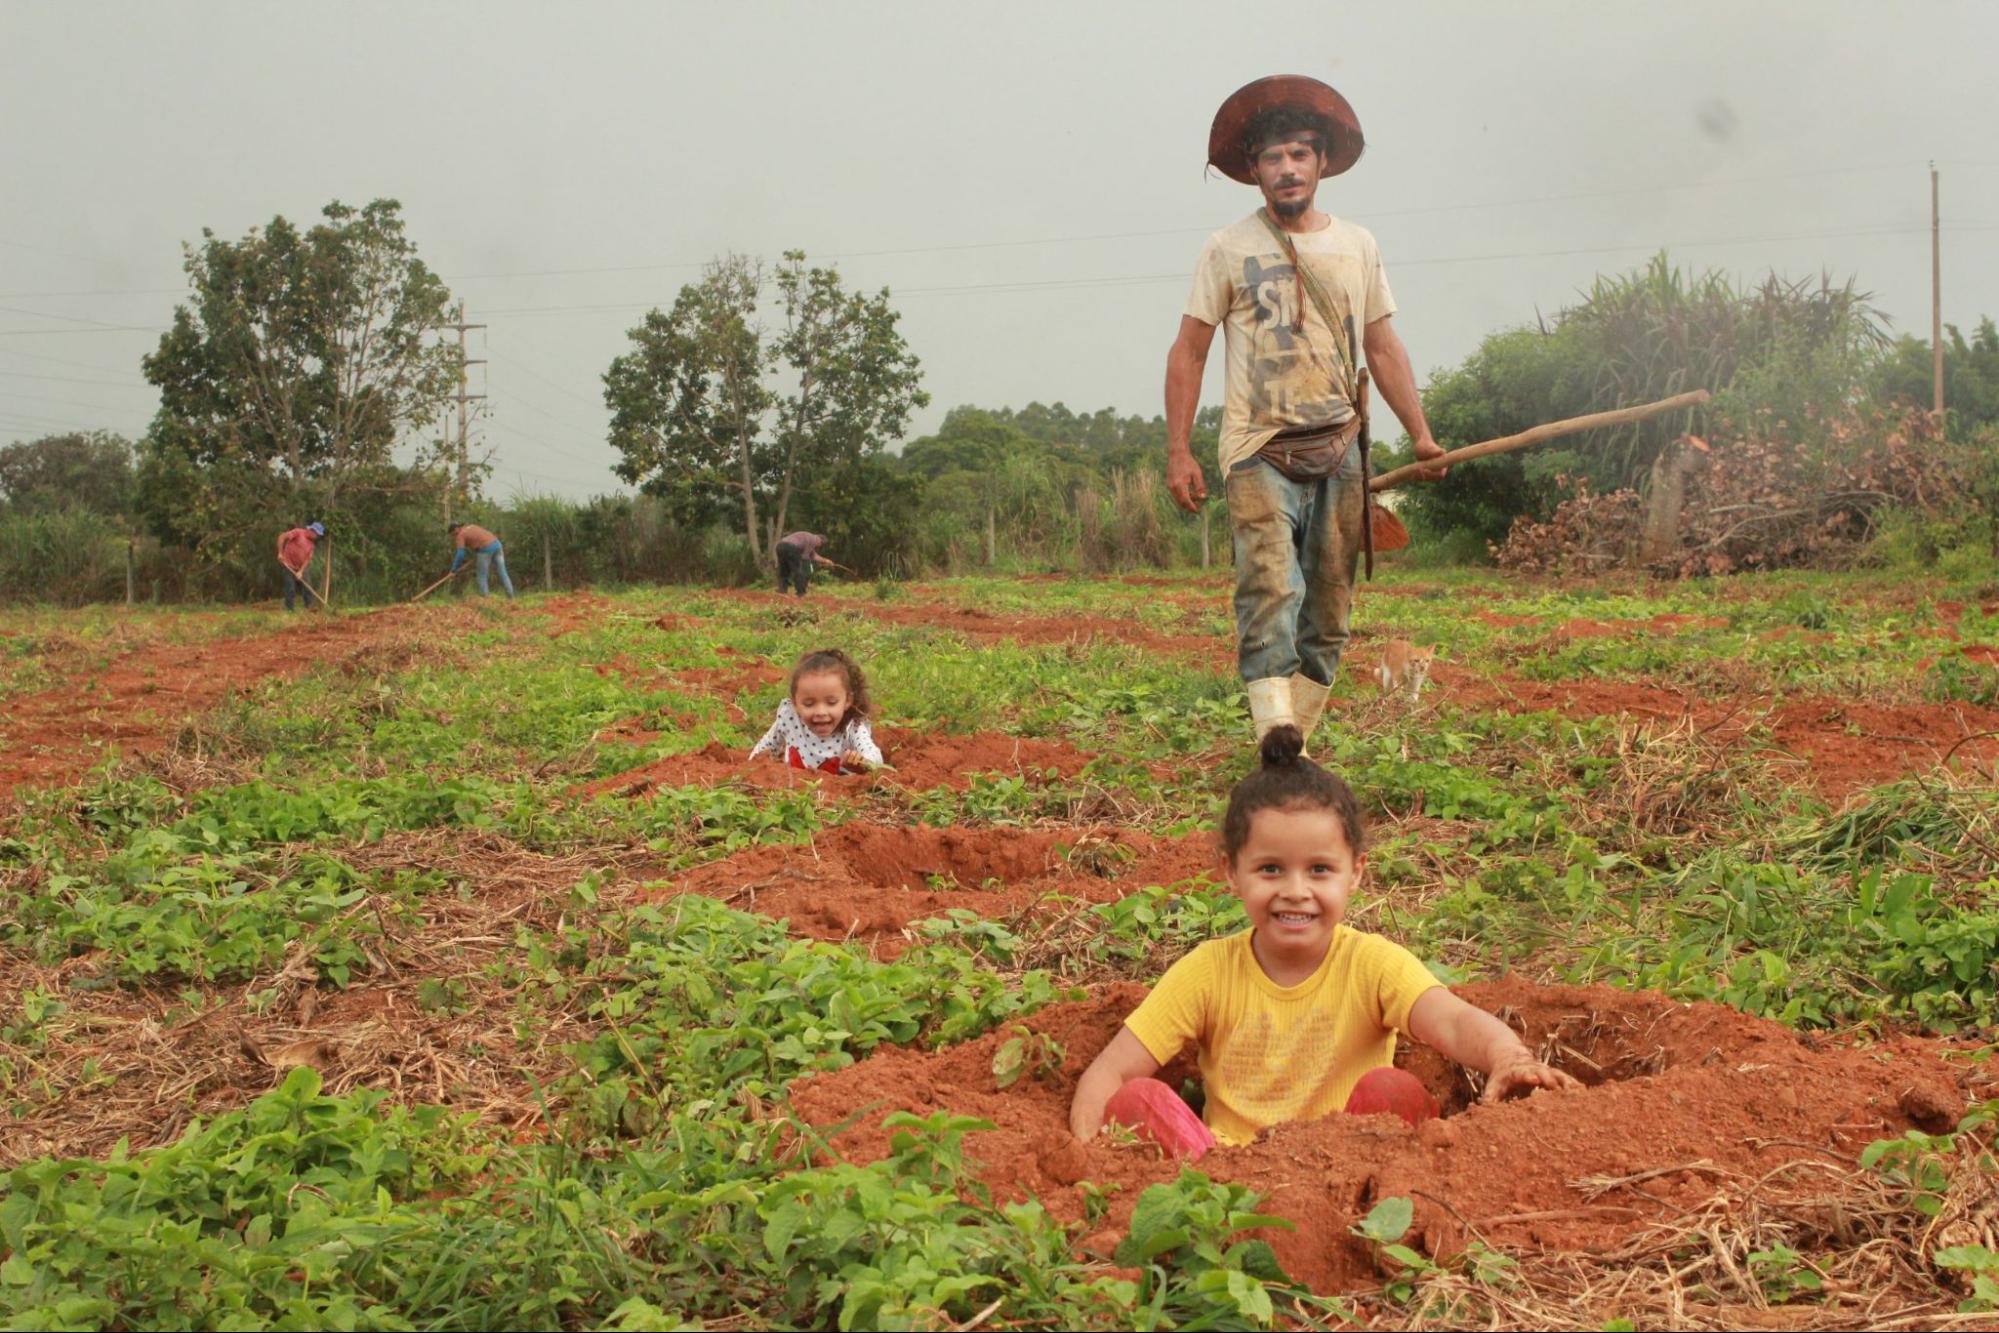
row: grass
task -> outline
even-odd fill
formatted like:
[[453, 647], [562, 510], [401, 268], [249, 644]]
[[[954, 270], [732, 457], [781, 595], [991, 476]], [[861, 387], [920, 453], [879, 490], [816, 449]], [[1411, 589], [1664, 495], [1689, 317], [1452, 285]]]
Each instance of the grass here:
[[[1237, 927], [1240, 907], [1208, 880], [1129, 881], [1113, 903], [1057, 898], [993, 919], [962, 910], [912, 925], [906, 949], [797, 940], [781, 924], [672, 891], [681, 870], [764, 845], [815, 857], [815, 840], [842, 821], [984, 830], [1110, 825], [1171, 837], [1209, 826], [1250, 757], [1228, 655], [1161, 652], [1145, 635], [1227, 635], [1226, 584], [1217, 573], [1158, 582], [970, 580], [822, 587], [803, 605], [684, 589], [632, 591], [555, 622], [540, 599], [472, 609], [450, 638], [387, 631], [175, 727], [162, 749], [22, 797], [0, 836], [0, 1093], [9, 1177], [0, 1215], [0, 1309], [11, 1326], [674, 1326], [1129, 1326], [1330, 1320], [1340, 1312], [1292, 1286], [1240, 1237], [1255, 1202], [1192, 1173], [1147, 1206], [1147, 1236], [1186, 1233], [1145, 1264], [1083, 1254], [1081, 1225], [981, 1193], [977, 1127], [948, 1108], [901, 1126], [892, 1157], [863, 1167], [814, 1156], [819, 1131], [789, 1118], [787, 1081], [892, 1047], [946, 1045], [1009, 1023], [1085, 984], [1150, 979], [1190, 946]], [[1969, 647], [1999, 642], [1999, 626], [1974, 606], [1946, 614], [1946, 585], [1791, 573], [1715, 584], [1548, 586], [1464, 571], [1389, 571], [1359, 602], [1357, 658], [1391, 634], [1437, 644], [1449, 671], [1412, 710], [1345, 672], [1317, 751], [1355, 782], [1373, 821], [1372, 876], [1354, 913], [1458, 979], [1509, 971], [1714, 999], [1803, 1028], [1977, 1033], [1993, 1024], [1999, 936], [1999, 795], [1974, 764], [1829, 795], [1761, 730], [1512, 711], [1494, 690], [1510, 682], [1609, 682], [1791, 702], [1841, 700], [1942, 709], [1990, 701]], [[780, 698], [745, 669], [834, 642], [862, 660], [889, 726], [1057, 739], [1100, 756], [1077, 776], [994, 774], [931, 790], [729, 783], [586, 801], [577, 785], [712, 744], [746, 750]], [[133, 653], [279, 629], [274, 614], [139, 611], [0, 616], [0, 699], [92, 678]], [[1865, 1244], [1813, 1259], [1796, 1219], [1843, 1189], [1878, 1239], [1907, 1220], [1880, 1176], [1730, 1183], [1774, 1221], [1752, 1236], [1712, 1225], [1711, 1289], [1808, 1299], [1805, 1271], [1858, 1273]], [[1531, 1324], [1597, 1279], [1541, 1258], [1526, 1289], [1472, 1264], [1405, 1276], [1382, 1322]], [[960, 608], [1074, 624], [1075, 642], [1015, 643], [874, 616], [880, 606]], [[1667, 1311], [1688, 1228], [1633, 1239], [1628, 1263]], [[1871, 1278], [1947, 1314], [1957, 1290], [1919, 1263]], [[1980, 1137], [1949, 1146], [1942, 1193], [1969, 1190]], [[1571, 621], [1632, 622], [1600, 637], [1561, 633]]]

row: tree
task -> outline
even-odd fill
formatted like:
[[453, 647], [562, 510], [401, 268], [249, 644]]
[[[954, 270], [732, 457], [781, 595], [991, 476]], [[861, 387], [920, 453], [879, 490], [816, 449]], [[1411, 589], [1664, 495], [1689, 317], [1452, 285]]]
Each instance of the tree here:
[[192, 300], [176, 308], [173, 325], [144, 363], [146, 375], [161, 391], [159, 444], [184, 450], [197, 465], [277, 470], [295, 495], [312, 482], [328, 504], [362, 474], [388, 467], [396, 443], [437, 418], [458, 381], [459, 349], [430, 336], [445, 317], [449, 290], [418, 258], [393, 200], [377, 200], [358, 210], [335, 201], [322, 210], [325, 221], [302, 233], [282, 216], [233, 243], [204, 228], [202, 246], [185, 248]]
[[651, 311], [628, 335], [633, 348], [615, 359], [604, 376], [606, 404], [612, 414], [610, 441], [624, 456], [617, 474], [649, 492], [675, 498], [684, 509], [734, 494], [752, 556], [760, 561], [787, 528], [795, 492], [869, 458], [905, 430], [910, 412], [929, 401], [919, 386], [920, 364], [901, 336], [886, 288], [871, 296], [844, 291], [834, 268], [806, 268], [802, 252], [787, 252], [772, 279], [783, 327], [770, 334], [759, 320], [766, 286], [762, 264], [734, 254], [710, 263], [700, 282], [683, 286], [670, 312]]
[[209, 565], [232, 561], [244, 571], [269, 571], [268, 530], [316, 516], [336, 520], [344, 503], [372, 505], [371, 497], [430, 488], [434, 478], [393, 463], [395, 446], [438, 417], [459, 380], [461, 352], [432, 335], [444, 318], [450, 292], [418, 257], [393, 200], [377, 200], [358, 210], [335, 201], [322, 210], [323, 221], [303, 232], [281, 216], [233, 242], [204, 229], [202, 245], [184, 248], [191, 293], [143, 367], [161, 393], [161, 407], [140, 449], [137, 502], [158, 536], [194, 550]]
[[[1947, 325], [1944, 352], [1945, 404], [1954, 432], [1970, 433], [1999, 423], [1999, 329], [1990, 316], [1981, 318], [1970, 340], [1956, 325]], [[1901, 400], [1926, 408], [1933, 402], [1933, 351], [1928, 341], [1906, 336], [1895, 343], [1878, 367], [1874, 392], [1886, 401]]]
[[[1671, 415], [1455, 469], [1445, 481], [1404, 488], [1402, 512], [1432, 534], [1455, 530], [1498, 541], [1516, 516], [1547, 517], [1564, 497], [1562, 478], [1581, 479], [1597, 494], [1643, 486], [1663, 448], [1684, 432], [1704, 429], [1711, 416], [1745, 416], [1766, 408], [1775, 415], [1828, 421], [1857, 391], [1884, 336], [1868, 295], [1826, 277], [1792, 282], [1773, 275], [1745, 290], [1720, 273], [1690, 274], [1672, 266], [1663, 253], [1635, 273], [1599, 278], [1578, 304], [1543, 322], [1489, 335], [1461, 367], [1434, 376], [1424, 395], [1425, 413], [1437, 441], [1451, 449], [1568, 417], [1651, 401], [1698, 387], [1718, 394], [1710, 410]], [[1378, 431], [1381, 471], [1409, 459], [1405, 446]]]
[[0, 498], [13, 513], [46, 512], [64, 508], [80, 508], [104, 515], [123, 515], [131, 504], [133, 483], [132, 446], [125, 438], [107, 431], [61, 433], [0, 447]]

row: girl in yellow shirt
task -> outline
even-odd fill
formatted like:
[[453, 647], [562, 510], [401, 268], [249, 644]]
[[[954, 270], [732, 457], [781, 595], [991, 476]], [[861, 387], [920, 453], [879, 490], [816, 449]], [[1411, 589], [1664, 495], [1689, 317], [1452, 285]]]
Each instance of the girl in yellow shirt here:
[[[1270, 1125], [1344, 1112], [1394, 1111], [1412, 1123], [1436, 1114], [1435, 1104], [1413, 1075], [1392, 1068], [1397, 1032], [1406, 1032], [1463, 1065], [1488, 1073], [1485, 1101], [1538, 1088], [1580, 1087], [1572, 1077], [1538, 1061], [1505, 1023], [1451, 994], [1402, 946], [1342, 924], [1349, 900], [1365, 869], [1364, 823], [1357, 802], [1345, 782], [1302, 756], [1303, 738], [1297, 727], [1279, 726], [1261, 739], [1261, 766], [1233, 791], [1221, 833], [1221, 871], [1245, 904], [1252, 929], [1201, 945], [1170, 968], [1080, 1079], [1071, 1107], [1071, 1129], [1088, 1141], [1109, 1117], [1143, 1130], [1181, 1154], [1196, 1158], [1216, 1141], [1245, 1144]], [[1206, 1131], [1154, 1074], [1191, 1042], [1196, 1045], [1206, 1097]]]

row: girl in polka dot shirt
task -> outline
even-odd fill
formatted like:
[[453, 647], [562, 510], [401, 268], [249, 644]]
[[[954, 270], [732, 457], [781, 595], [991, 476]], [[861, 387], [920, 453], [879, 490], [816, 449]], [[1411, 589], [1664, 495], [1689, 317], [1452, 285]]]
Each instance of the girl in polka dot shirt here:
[[780, 705], [775, 721], [749, 754], [752, 759], [764, 754], [794, 768], [856, 774], [884, 761], [866, 719], [871, 707], [865, 677], [856, 663], [841, 650], [829, 649], [806, 654], [796, 665], [790, 677], [790, 697]]

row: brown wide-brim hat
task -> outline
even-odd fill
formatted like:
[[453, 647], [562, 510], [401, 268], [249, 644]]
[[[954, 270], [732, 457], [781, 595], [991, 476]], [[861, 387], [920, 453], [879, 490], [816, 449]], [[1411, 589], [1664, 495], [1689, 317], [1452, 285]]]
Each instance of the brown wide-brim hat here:
[[1358, 161], [1365, 147], [1357, 117], [1346, 99], [1326, 83], [1301, 75], [1275, 75], [1256, 80], [1233, 93], [1217, 111], [1211, 130], [1207, 162], [1240, 183], [1255, 184], [1255, 178], [1249, 166], [1244, 139], [1252, 119], [1267, 108], [1290, 107], [1305, 111], [1324, 122], [1327, 151], [1321, 179], [1344, 173]]

